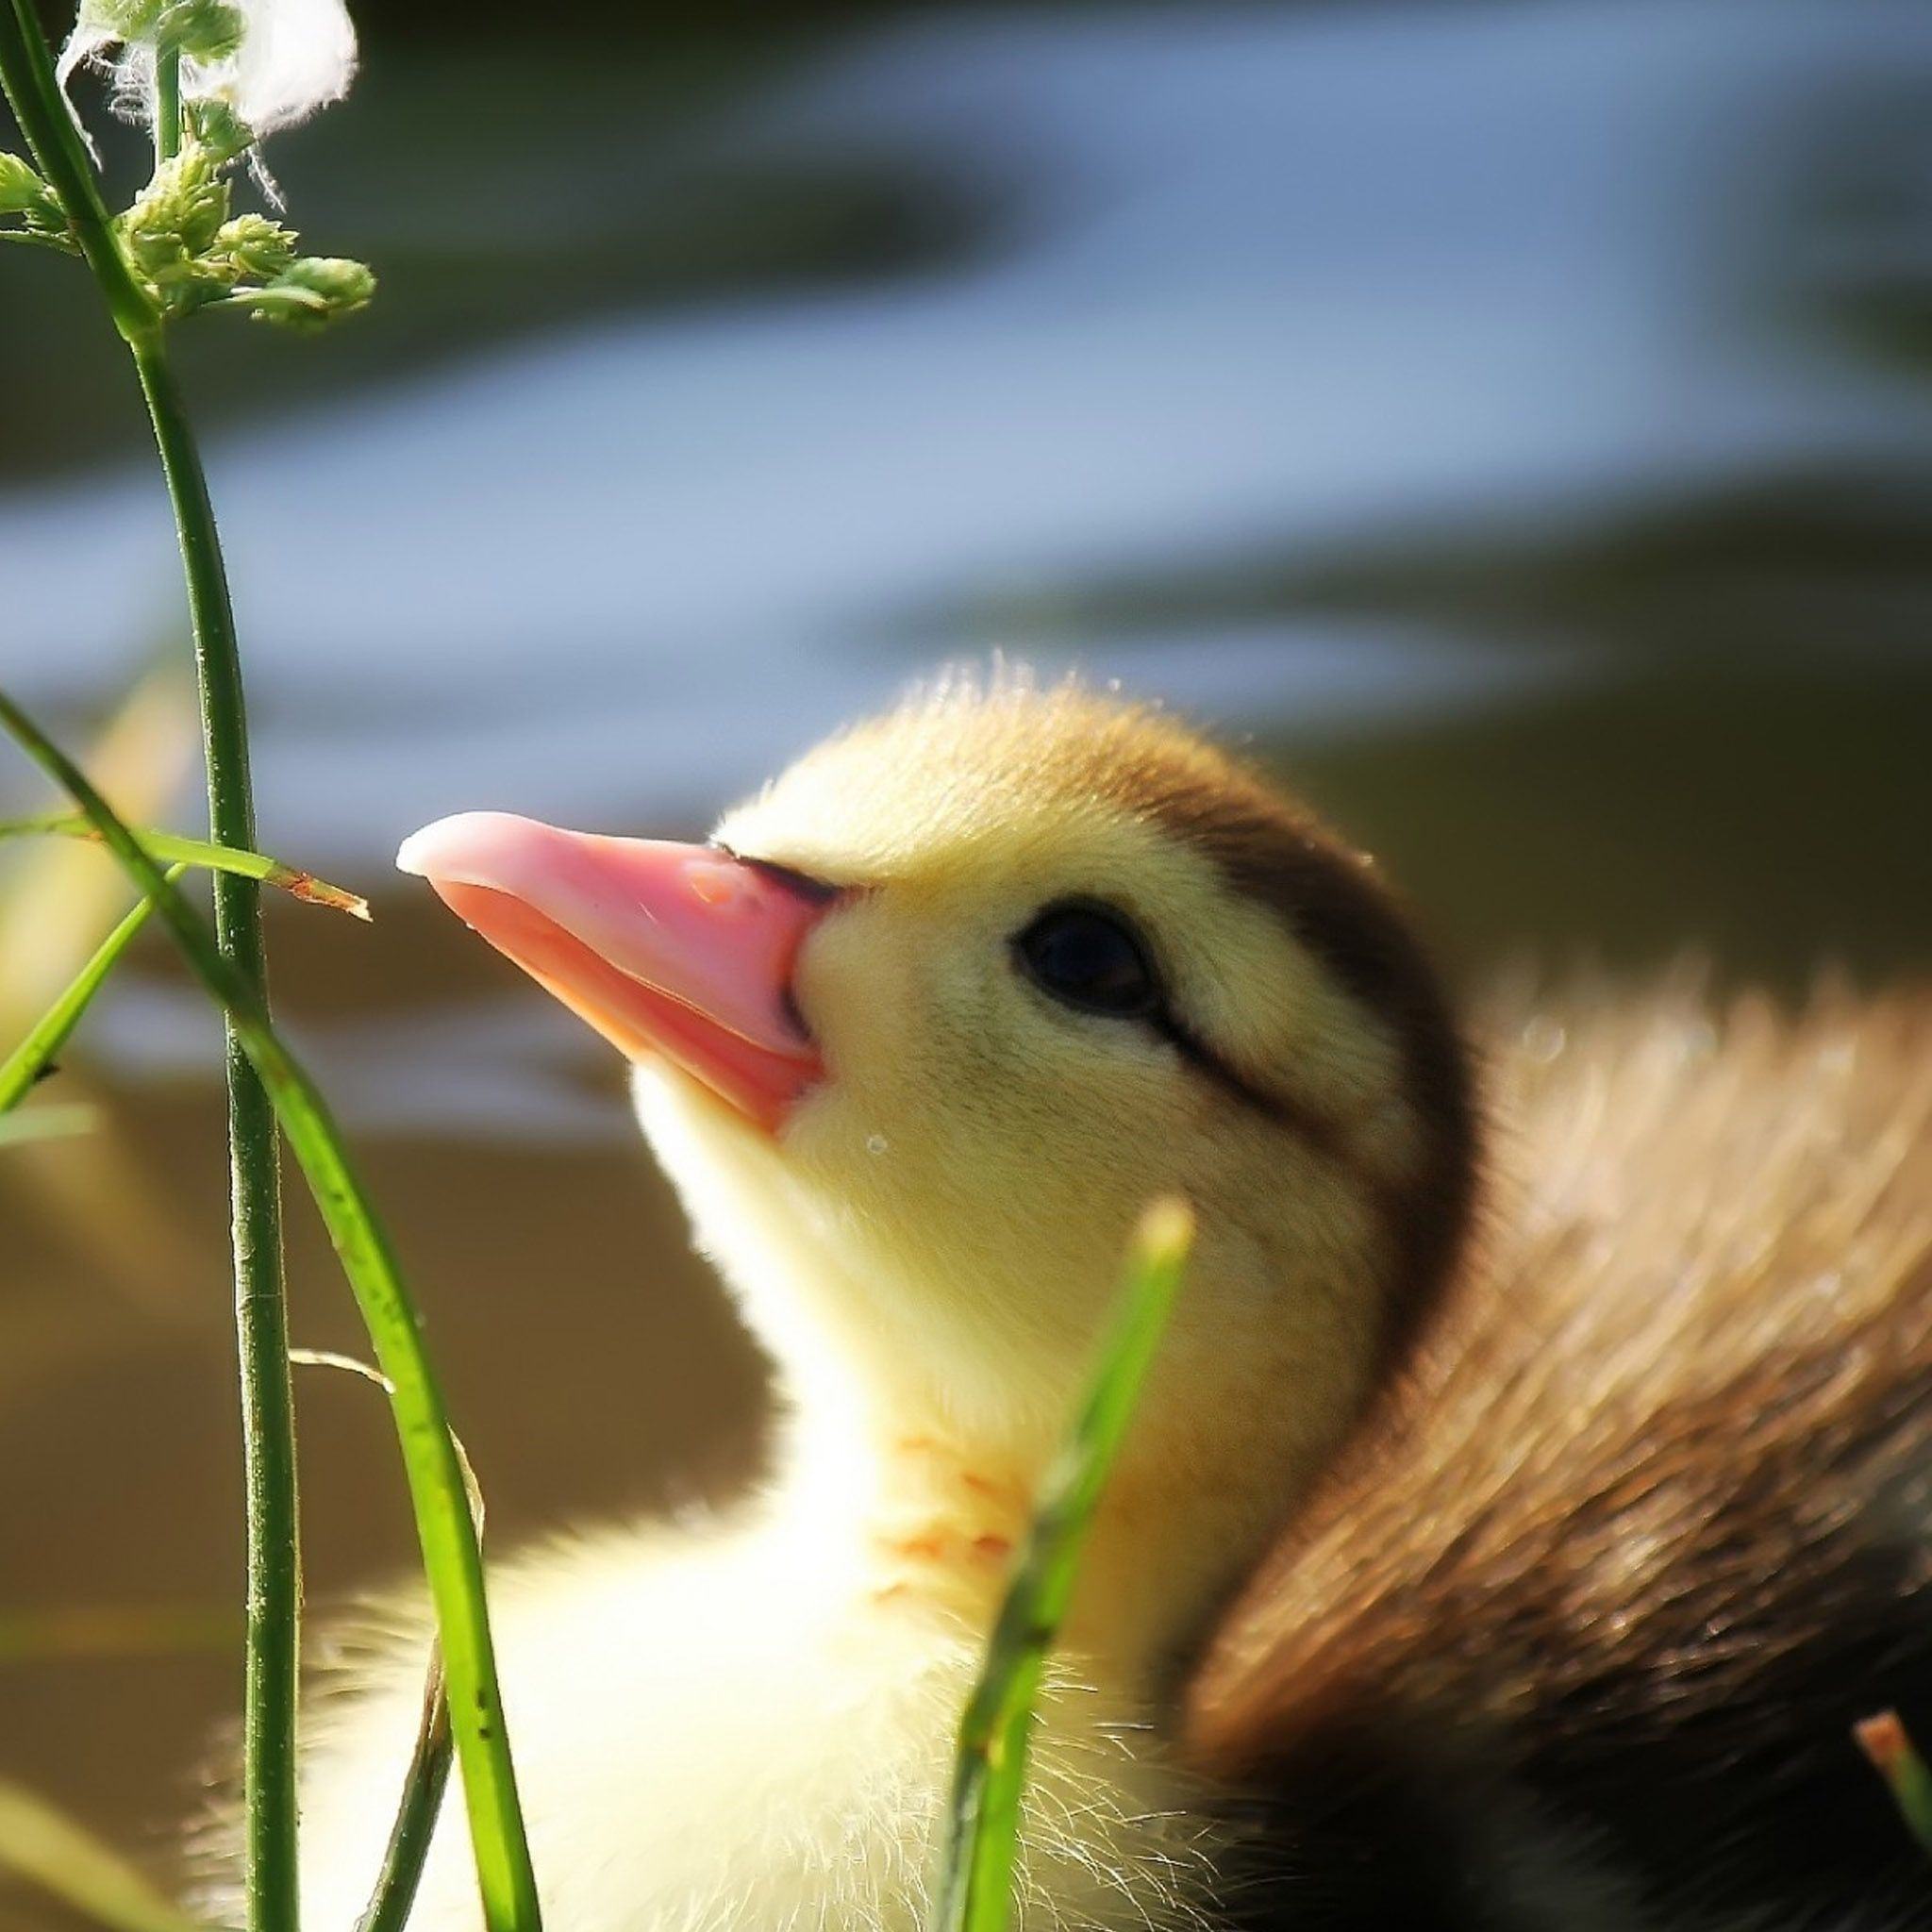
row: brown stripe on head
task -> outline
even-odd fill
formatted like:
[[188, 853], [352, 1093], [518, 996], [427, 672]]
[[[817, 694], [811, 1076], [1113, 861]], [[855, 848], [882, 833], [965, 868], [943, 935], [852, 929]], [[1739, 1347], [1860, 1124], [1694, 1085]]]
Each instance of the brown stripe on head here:
[[1083, 728], [1059, 735], [1063, 748], [1082, 747], [1064, 778], [1160, 825], [1172, 837], [1206, 857], [1231, 887], [1275, 917], [1353, 1002], [1391, 1031], [1397, 1046], [1404, 1088], [1424, 1135], [1423, 1152], [1411, 1176], [1380, 1191], [1397, 1254], [1388, 1299], [1387, 1359], [1399, 1359], [1454, 1268], [1468, 1236], [1475, 1197], [1477, 1116], [1468, 1053], [1440, 977], [1407, 916], [1367, 856], [1346, 845], [1307, 809], [1284, 798], [1261, 774], [1158, 711], [1099, 700], [1071, 690], [1052, 693], [1046, 703]]

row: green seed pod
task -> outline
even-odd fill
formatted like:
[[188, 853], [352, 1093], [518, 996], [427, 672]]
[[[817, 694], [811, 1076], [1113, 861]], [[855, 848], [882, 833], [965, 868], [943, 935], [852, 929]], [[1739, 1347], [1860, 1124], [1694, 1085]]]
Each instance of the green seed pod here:
[[365, 264], [351, 259], [311, 257], [295, 259], [282, 275], [258, 292], [262, 298], [257, 309], [258, 317], [299, 329], [317, 329], [366, 307], [375, 291], [375, 276]]

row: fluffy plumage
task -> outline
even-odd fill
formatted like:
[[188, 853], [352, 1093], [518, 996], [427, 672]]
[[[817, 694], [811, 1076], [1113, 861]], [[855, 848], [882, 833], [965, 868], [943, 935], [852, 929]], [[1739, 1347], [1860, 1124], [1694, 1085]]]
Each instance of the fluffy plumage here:
[[[1369, 865], [1252, 774], [1157, 712], [1011, 681], [949, 688], [821, 747], [719, 826], [723, 848], [829, 891], [788, 989], [828, 1074], [774, 1132], [655, 1058], [636, 1076], [640, 1116], [708, 1251], [775, 1363], [791, 1407], [771, 1488], [704, 1529], [618, 1528], [509, 1559], [492, 1584], [506, 1696], [553, 1932], [684, 1932], [824, 1924], [908, 1932], [919, 1923], [956, 1719], [1031, 1490], [1079, 1383], [1129, 1224], [1152, 1194], [1185, 1191], [1203, 1229], [1190, 1285], [1099, 1521], [1041, 1727], [1021, 1914], [1027, 1925], [1642, 1925], [1723, 1905], [1722, 1924], [1801, 1924], [1825, 1904], [1879, 1915], [1908, 1875], [1903, 1839], [1843, 1737], [1852, 1718], [1932, 1684], [1917, 1591], [1924, 1572], [1932, 1004], [1829, 995], [1795, 1023], [1748, 1001], [1715, 1022], [1687, 988], [1541, 1005], [1483, 1025], [1494, 1156], [1485, 1164], [1469, 1058], [1423, 951]], [[421, 1632], [379, 1647], [313, 1715], [305, 1788], [309, 1916], [345, 1924], [375, 1864], [416, 1697]], [[1130, 1020], [1058, 1006], [1017, 963], [1016, 938], [1045, 906], [1101, 906], [1137, 930], [1160, 983], [1159, 1014]], [[475, 1923], [453, 1807], [416, 1923], [429, 1932]], [[1851, 1851], [1807, 1849], [1790, 1815], [1829, 1802]]]
[[1481, 1257], [1440, 1313], [1411, 1378], [1392, 1389], [1229, 1618], [1191, 1690], [1191, 1734], [1202, 1759], [1268, 1789], [1294, 1818], [1298, 1864], [1344, 1920], [1420, 1924], [1629, 1924], [1890, 1925], [1921, 1916], [1932, 1881], [1849, 1739], [1856, 1719], [1892, 1703], [1932, 1733], [1932, 1001], [1824, 987], [1794, 1015], [1756, 995], [1716, 1002], [1686, 973], [1640, 995], [1599, 987], [1491, 1013], [1499, 1177]]

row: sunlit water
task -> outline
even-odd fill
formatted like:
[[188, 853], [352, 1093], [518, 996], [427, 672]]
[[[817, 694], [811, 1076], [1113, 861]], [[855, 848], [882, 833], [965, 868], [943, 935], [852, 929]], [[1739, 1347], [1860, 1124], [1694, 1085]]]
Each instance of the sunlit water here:
[[[998, 647], [1085, 668], [1294, 744], [1607, 678], [1624, 654], [1599, 636], [1496, 637], [1427, 609], [1337, 608], [1296, 590], [1339, 562], [1369, 576], [1414, 545], [1509, 543], [1518, 568], [1625, 518], [1796, 476], [1910, 472], [1929, 450], [1926, 393], [1905, 373], [1800, 320], [1864, 258], [1815, 215], [1850, 154], [1864, 178], [1924, 158], [1871, 145], [1932, 71], [1932, 18], [1921, 6], [1757, 0], [1573, 0], [1574, 4], [1166, 9], [951, 18], [885, 30], [790, 77], [700, 137], [688, 166], [872, 158], [982, 210], [978, 242], [948, 264], [858, 288], [584, 325], [324, 412], [224, 436], [211, 454], [255, 695], [263, 841], [365, 880], [415, 824], [480, 804], [604, 826], [693, 823], [820, 732], [940, 660]], [[1, 660], [25, 697], [66, 711], [111, 693], [179, 597], [155, 479], [144, 466], [0, 500]], [[122, 999], [105, 1037], [139, 1058], [201, 1054], [195, 1031], [150, 993]], [[349, 1058], [371, 1070], [358, 1104], [386, 1119], [421, 1106], [387, 1039]], [[578, 1132], [583, 1115], [525, 1091], [530, 1116]]]

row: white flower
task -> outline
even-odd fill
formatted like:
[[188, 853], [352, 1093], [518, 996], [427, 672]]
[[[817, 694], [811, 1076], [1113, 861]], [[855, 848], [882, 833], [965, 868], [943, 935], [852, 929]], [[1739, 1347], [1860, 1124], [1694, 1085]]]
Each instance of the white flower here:
[[357, 50], [355, 29], [341, 0], [84, 0], [58, 63], [62, 85], [84, 63], [112, 75], [114, 108], [126, 118], [148, 122], [154, 117], [157, 50], [164, 40], [181, 48], [181, 99], [223, 99], [257, 137], [294, 125], [343, 96], [355, 73]]

